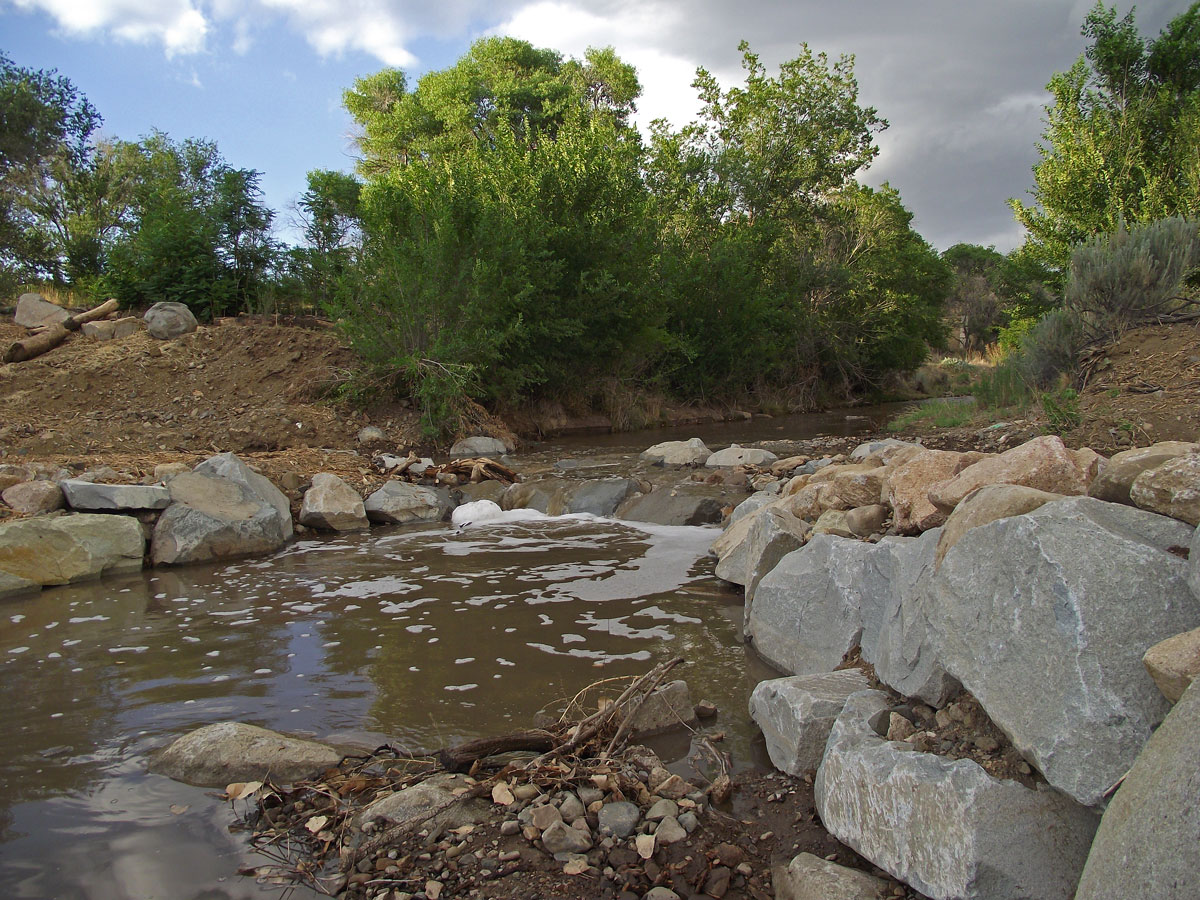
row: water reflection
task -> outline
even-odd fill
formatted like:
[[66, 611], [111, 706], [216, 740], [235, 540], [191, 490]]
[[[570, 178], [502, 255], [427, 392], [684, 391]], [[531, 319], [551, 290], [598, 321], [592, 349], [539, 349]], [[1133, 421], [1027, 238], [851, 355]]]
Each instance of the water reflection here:
[[761, 670], [748, 666], [738, 632], [741, 597], [722, 588], [703, 553], [716, 533], [706, 529], [641, 527], [601, 520], [558, 519], [452, 532], [443, 526], [298, 542], [271, 559], [166, 571], [44, 591], [40, 596], [0, 603], [0, 703], [5, 711], [0, 738], [0, 877], [15, 897], [254, 896], [257, 888], [232, 876], [244, 854], [241, 838], [225, 834], [228, 812], [201, 791], [144, 774], [146, 756], [171, 737], [210, 721], [238, 719], [294, 733], [353, 735], [423, 750], [524, 725], [545, 705], [605, 676], [637, 673], [672, 655], [685, 656], [695, 698], [709, 697], [724, 709], [732, 753], [744, 765], [753, 756], [745, 700]]

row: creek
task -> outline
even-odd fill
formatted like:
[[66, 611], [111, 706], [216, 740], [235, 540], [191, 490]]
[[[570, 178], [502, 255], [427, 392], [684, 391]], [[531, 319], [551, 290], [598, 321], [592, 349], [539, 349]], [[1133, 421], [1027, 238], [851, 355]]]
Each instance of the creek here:
[[[149, 753], [185, 731], [213, 721], [235, 720], [369, 750], [383, 743], [414, 752], [529, 726], [538, 711], [603, 678], [641, 673], [663, 659], [683, 655], [693, 698], [716, 702], [727, 749], [741, 768], [768, 764], [745, 707], [755, 683], [776, 674], [747, 651], [741, 640], [742, 597], [716, 577], [706, 551], [717, 529], [647, 525], [567, 516], [456, 530], [446, 524], [381, 529], [355, 536], [305, 536], [271, 557], [143, 573], [47, 590], [36, 596], [0, 602], [0, 880], [6, 896], [74, 898], [260, 897], [263, 889], [234, 872], [263, 861], [247, 851], [244, 835], [229, 832], [230, 810], [206, 791], [145, 773]], [[547, 471], [564, 458], [598, 474], [631, 469], [638, 452], [656, 441], [701, 436], [711, 446], [873, 432], [894, 409], [876, 409], [619, 435], [588, 435], [547, 443], [515, 458], [519, 471]], [[689, 773], [687, 733], [653, 742], [681, 774]]]

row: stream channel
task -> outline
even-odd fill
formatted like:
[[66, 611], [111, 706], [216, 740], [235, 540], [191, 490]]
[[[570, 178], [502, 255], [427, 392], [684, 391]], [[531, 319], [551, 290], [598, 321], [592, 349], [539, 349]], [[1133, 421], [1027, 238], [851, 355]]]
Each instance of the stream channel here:
[[[529, 726], [537, 711], [600, 679], [644, 672], [658, 662], [679, 654], [694, 699], [716, 702], [727, 749], [740, 769], [769, 765], [746, 707], [756, 682], [776, 675], [741, 643], [742, 594], [716, 578], [706, 549], [719, 532], [714, 528], [657, 526], [566, 516], [456, 530], [447, 524], [395, 527], [352, 536], [305, 536], [271, 557], [142, 573], [46, 590], [39, 595], [0, 602], [0, 894], [15, 898], [231, 898], [279, 896], [234, 873], [242, 865], [262, 864], [241, 834], [230, 833], [231, 809], [206, 791], [145, 772], [149, 753], [198, 725], [235, 719], [352, 747], [392, 746], [416, 752]], [[585, 435], [543, 443], [513, 458], [519, 472], [572, 458], [601, 476], [631, 470], [640, 451], [657, 442], [701, 436], [710, 447], [874, 432], [897, 407], [877, 408], [617, 435]], [[683, 775], [689, 774], [687, 733], [650, 742]]]

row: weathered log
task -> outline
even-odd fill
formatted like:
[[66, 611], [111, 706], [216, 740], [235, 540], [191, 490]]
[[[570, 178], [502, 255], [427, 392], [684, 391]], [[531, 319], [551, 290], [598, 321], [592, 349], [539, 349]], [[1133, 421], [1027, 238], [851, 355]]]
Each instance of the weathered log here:
[[14, 342], [7, 350], [2, 361], [6, 363], [21, 362], [34, 358], [47, 352], [62, 343], [71, 332], [76, 331], [85, 323], [103, 318], [119, 308], [117, 299], [111, 299], [92, 309], [67, 318], [61, 322], [50, 326], [28, 338]]
[[551, 750], [561, 742], [551, 732], [539, 729], [515, 732], [504, 735], [473, 740], [438, 751], [437, 760], [449, 772], [467, 772], [476, 760], [514, 751], [529, 751], [541, 753]]

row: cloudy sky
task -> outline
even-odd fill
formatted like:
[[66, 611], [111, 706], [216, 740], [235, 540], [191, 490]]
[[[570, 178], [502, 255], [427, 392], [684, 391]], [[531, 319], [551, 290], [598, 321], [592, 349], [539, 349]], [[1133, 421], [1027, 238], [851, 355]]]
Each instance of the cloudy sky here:
[[[262, 170], [267, 202], [287, 219], [286, 207], [304, 188], [307, 169], [353, 167], [352, 122], [340, 106], [341, 93], [358, 76], [396, 65], [414, 75], [451, 65], [479, 35], [508, 34], [579, 57], [588, 46], [611, 46], [637, 67], [644, 87], [639, 116], [645, 122], [661, 116], [683, 125], [697, 107], [690, 82], [700, 64], [731, 85], [740, 79], [739, 41], [746, 38], [769, 66], [794, 56], [802, 41], [819, 51], [854, 54], [862, 102], [873, 105], [892, 126], [878, 138], [882, 153], [863, 179], [872, 185], [890, 181], [915, 215], [914, 226], [939, 250], [961, 240], [1010, 249], [1022, 240], [1005, 200], [1028, 194], [1050, 75], [1069, 66], [1085, 46], [1078, 30], [1092, 0], [659, 0], [205, 0], [0, 0], [0, 49], [22, 67], [59, 69], [87, 95], [105, 117], [105, 133], [131, 140], [157, 127], [177, 138], [194, 136], [214, 139], [232, 165]], [[1136, 13], [1143, 34], [1155, 34], [1186, 7], [1188, 0], [1141, 0]]]

